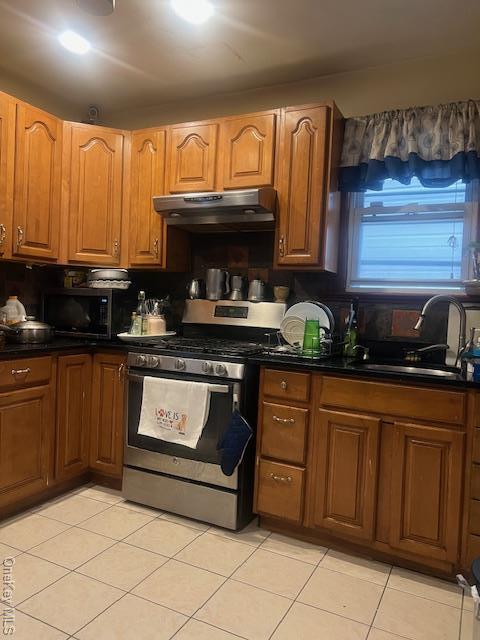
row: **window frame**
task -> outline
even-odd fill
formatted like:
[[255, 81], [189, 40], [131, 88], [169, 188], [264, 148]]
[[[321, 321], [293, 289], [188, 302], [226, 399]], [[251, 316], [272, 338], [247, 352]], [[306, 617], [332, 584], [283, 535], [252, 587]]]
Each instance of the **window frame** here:
[[[460, 282], [448, 287], [448, 281], [434, 283], [430, 281], [415, 281], [405, 282], [404, 286], [393, 284], [392, 281], [378, 279], [365, 281], [364, 285], [357, 284], [360, 280], [356, 276], [356, 270], [358, 263], [358, 254], [361, 217], [365, 209], [358, 206], [364, 193], [350, 193], [347, 200], [348, 220], [347, 269], [345, 291], [349, 293], [386, 294], [390, 295], [395, 294], [403, 295], [408, 294], [434, 294], [438, 293], [463, 294], [464, 289]], [[464, 280], [470, 279], [473, 275], [470, 254], [467, 248], [470, 243], [477, 240], [478, 234], [479, 202], [480, 187], [477, 180], [466, 185], [463, 223], [462, 252], [462, 263], [461, 272]], [[448, 204], [444, 205], [432, 204], [432, 208], [439, 210], [443, 208], [448, 208]]]

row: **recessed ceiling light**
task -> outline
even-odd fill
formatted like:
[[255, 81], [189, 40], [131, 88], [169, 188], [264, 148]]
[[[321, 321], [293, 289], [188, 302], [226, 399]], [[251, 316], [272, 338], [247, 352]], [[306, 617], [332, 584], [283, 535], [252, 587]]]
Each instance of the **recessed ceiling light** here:
[[201, 24], [208, 20], [214, 14], [214, 6], [207, 0], [171, 0], [172, 7], [177, 14], [185, 20], [194, 24]]
[[65, 48], [74, 53], [82, 55], [87, 53], [91, 47], [90, 43], [84, 38], [82, 36], [71, 30], [66, 30], [58, 36], [59, 41]]

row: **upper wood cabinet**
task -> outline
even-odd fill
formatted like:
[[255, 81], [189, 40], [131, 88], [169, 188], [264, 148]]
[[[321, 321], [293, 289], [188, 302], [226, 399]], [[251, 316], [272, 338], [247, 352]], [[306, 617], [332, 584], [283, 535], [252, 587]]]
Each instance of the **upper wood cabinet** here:
[[462, 486], [464, 477], [464, 467], [463, 463], [465, 434], [458, 430], [424, 425], [397, 422], [392, 426], [386, 425], [386, 428], [393, 428], [393, 454], [391, 464], [390, 547], [426, 557], [453, 562], [458, 560]]
[[278, 266], [336, 271], [340, 198], [332, 194], [337, 188], [336, 168], [338, 164], [340, 152], [342, 120], [334, 104], [302, 107], [291, 107], [283, 110], [281, 123], [280, 142], [279, 176], [277, 185], [279, 205], [277, 227], [277, 262]]
[[277, 116], [274, 112], [269, 114], [250, 115], [226, 119], [222, 124], [222, 142], [221, 146], [223, 155], [223, 189], [238, 189], [273, 185], [274, 179], [275, 149], [276, 123]]
[[188, 124], [170, 127], [168, 133], [168, 145], [167, 184], [169, 193], [184, 192], [191, 192], [214, 191], [216, 187], [218, 123], [192, 123]]
[[92, 359], [90, 354], [63, 355], [58, 358], [57, 379], [56, 447], [55, 476], [57, 480], [64, 480], [80, 474], [88, 468], [89, 456], [88, 452], [90, 420], [90, 402]]
[[374, 540], [377, 475], [377, 465], [381, 420], [375, 417], [322, 410], [317, 410], [317, 422], [314, 426], [312, 440], [312, 477], [310, 482], [312, 506], [310, 513], [310, 526], [322, 528], [357, 538], [370, 541]]
[[12, 239], [13, 186], [14, 168], [15, 126], [15, 101], [9, 96], [0, 92], [0, 257], [7, 258], [11, 257]]
[[68, 251], [68, 260], [74, 262], [82, 262], [94, 265], [116, 265], [120, 263], [122, 212], [124, 193], [124, 160], [123, 156], [125, 136], [124, 132], [97, 126], [72, 123], [65, 123], [65, 136], [64, 169], [67, 184], [64, 208], [66, 215]]
[[12, 255], [50, 260], [58, 258], [60, 210], [62, 154], [62, 121], [49, 114], [24, 103], [16, 103], [16, 134], [15, 157], [13, 221], [14, 233]]
[[132, 266], [155, 265], [164, 265], [164, 236], [166, 232], [165, 225], [161, 216], [154, 211], [152, 197], [164, 194], [165, 136], [165, 130], [147, 130], [145, 131], [135, 131], [132, 136], [131, 161], [131, 174], [130, 239], [129, 244], [130, 256], [129, 261]]

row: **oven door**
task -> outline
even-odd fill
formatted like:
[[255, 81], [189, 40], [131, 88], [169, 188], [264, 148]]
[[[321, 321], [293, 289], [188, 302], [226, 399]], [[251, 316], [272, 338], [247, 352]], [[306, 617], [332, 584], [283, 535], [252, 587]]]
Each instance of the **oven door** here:
[[237, 488], [237, 471], [231, 476], [225, 476], [220, 467], [220, 453], [216, 447], [228, 425], [235, 405], [240, 402], [240, 384], [236, 381], [182, 374], [181, 379], [185, 380], [211, 383], [221, 388], [221, 392], [211, 391], [209, 415], [196, 448], [192, 449], [183, 445], [168, 442], [138, 433], [143, 393], [143, 380], [146, 375], [158, 378], [171, 379], [179, 379], [178, 374], [165, 372], [146, 372], [142, 370], [130, 369], [128, 375], [128, 393], [127, 428], [125, 454], [125, 465], [167, 474], [209, 484], [230, 488]]

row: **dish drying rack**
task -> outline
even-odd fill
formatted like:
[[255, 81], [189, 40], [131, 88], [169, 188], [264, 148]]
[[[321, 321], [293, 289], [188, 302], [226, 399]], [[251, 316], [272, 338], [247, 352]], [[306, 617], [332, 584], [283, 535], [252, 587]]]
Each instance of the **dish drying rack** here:
[[318, 354], [310, 354], [304, 353], [300, 344], [292, 346], [286, 342], [282, 335], [280, 330], [265, 334], [267, 341], [262, 353], [269, 355], [287, 356], [312, 360], [324, 359], [341, 354], [342, 347], [342, 343], [336, 342], [324, 328], [320, 342], [320, 350]]

